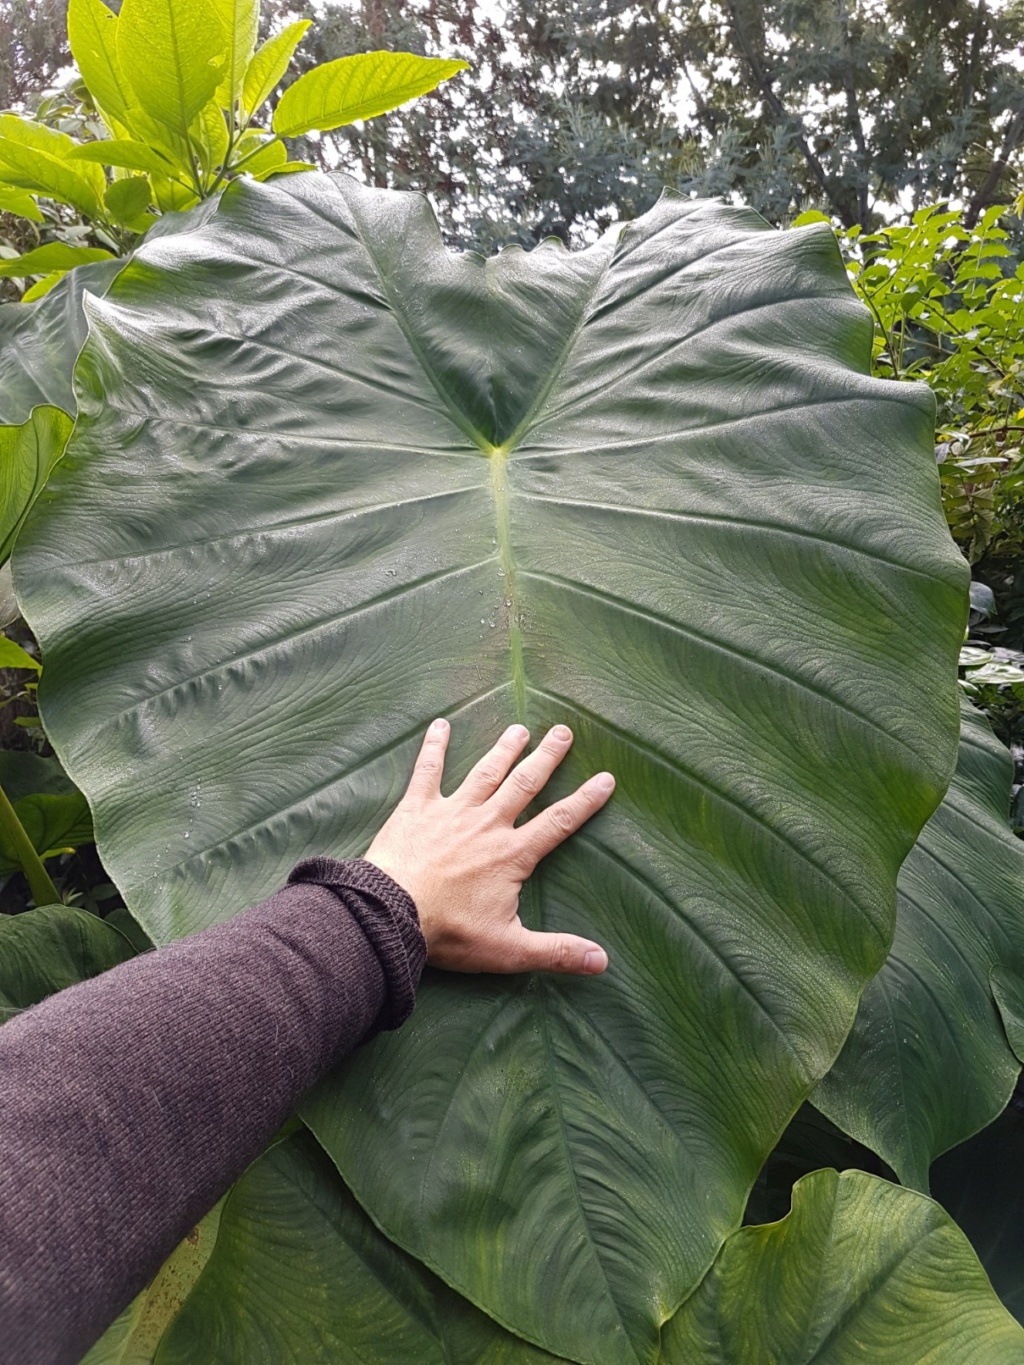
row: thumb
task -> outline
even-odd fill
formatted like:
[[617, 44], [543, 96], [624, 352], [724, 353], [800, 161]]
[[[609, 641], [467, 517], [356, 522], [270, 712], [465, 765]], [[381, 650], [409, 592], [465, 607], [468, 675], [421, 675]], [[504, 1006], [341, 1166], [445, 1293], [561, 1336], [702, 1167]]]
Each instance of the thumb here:
[[533, 931], [522, 928], [510, 946], [507, 970], [511, 972], [540, 971], [581, 975], [602, 973], [609, 964], [605, 950], [592, 941], [567, 934]]

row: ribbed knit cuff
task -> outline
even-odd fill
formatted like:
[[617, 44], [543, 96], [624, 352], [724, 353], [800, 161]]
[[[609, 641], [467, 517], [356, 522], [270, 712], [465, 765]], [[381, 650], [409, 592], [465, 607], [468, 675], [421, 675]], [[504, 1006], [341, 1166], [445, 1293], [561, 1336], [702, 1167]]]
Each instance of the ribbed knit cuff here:
[[305, 859], [292, 870], [287, 882], [320, 885], [335, 894], [357, 921], [378, 956], [387, 984], [387, 999], [373, 1031], [396, 1029], [410, 1016], [415, 1002], [415, 993], [426, 959], [426, 944], [419, 927], [417, 911], [413, 900], [401, 886], [375, 865], [363, 859], [340, 861], [327, 857]]

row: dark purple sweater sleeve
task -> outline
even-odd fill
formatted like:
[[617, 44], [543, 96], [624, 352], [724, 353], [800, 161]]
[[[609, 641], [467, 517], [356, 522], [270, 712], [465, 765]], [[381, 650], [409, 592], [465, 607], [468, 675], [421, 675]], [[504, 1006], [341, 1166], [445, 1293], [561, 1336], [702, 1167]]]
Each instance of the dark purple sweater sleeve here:
[[158, 1269], [163, 1260], [263, 1148], [311, 1085], [349, 1050], [381, 1029], [396, 1028], [409, 1015], [426, 954], [413, 901], [392, 879], [364, 860], [341, 863], [322, 857], [299, 864], [283, 891], [230, 921], [138, 958], [49, 998], [0, 1028], [0, 1363], [8, 1365], [73, 1365]]

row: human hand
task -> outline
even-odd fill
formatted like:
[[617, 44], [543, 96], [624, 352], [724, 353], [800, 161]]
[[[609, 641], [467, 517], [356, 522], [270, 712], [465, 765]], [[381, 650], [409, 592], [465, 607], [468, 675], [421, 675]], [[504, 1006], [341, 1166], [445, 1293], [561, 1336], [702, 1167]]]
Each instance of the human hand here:
[[520, 921], [518, 908], [521, 886], [542, 858], [572, 834], [607, 802], [615, 786], [611, 773], [599, 773], [568, 796], [517, 828], [513, 823], [545, 785], [570, 748], [573, 737], [567, 726], [558, 725], [548, 732], [535, 751], [513, 768], [530, 737], [524, 726], [512, 725], [449, 798], [442, 797], [440, 787], [450, 730], [446, 720], [435, 720], [427, 731], [406, 793], [364, 856], [404, 888], [415, 902], [431, 965], [454, 971], [508, 973], [537, 970], [576, 974], [599, 974], [607, 967], [607, 955], [597, 943], [573, 935], [527, 930]]

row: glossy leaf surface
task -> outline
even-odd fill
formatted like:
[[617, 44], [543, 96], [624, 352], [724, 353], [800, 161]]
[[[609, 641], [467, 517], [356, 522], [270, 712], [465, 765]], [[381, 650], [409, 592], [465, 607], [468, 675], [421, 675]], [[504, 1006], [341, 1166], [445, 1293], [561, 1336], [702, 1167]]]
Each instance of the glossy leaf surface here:
[[274, 112], [273, 128], [280, 136], [295, 136], [314, 130], [329, 130], [360, 120], [372, 118], [434, 89], [441, 83], [469, 66], [462, 60], [424, 57], [409, 53], [379, 51], [346, 56], [318, 66], [302, 75], [283, 92]]
[[741, 1229], [727, 1241], [708, 1277], [663, 1333], [663, 1358], [667, 1365], [737, 1365], [741, 1362], [782, 1362], [792, 1365], [986, 1365], [1016, 1365], [1024, 1356], [1024, 1333], [999, 1302], [968, 1241], [939, 1206], [927, 1197], [862, 1173], [822, 1170], [805, 1177], [794, 1187], [792, 1212], [779, 1223]]
[[215, 1249], [186, 1305], [160, 1341], [158, 1365], [191, 1365], [203, 1358], [225, 1365], [248, 1365], [259, 1360], [279, 1365], [395, 1365], [395, 1361], [425, 1365], [556, 1365], [554, 1358], [509, 1335], [382, 1236], [364, 1214], [308, 1134], [297, 1134], [279, 1143], [253, 1165], [231, 1191], [223, 1207]]
[[877, 1152], [907, 1184], [928, 1189], [928, 1169], [934, 1158], [992, 1121], [1003, 1109], [1014, 1087], [1021, 1064], [1009, 1045], [990, 985], [990, 970], [999, 967], [1024, 976], [1024, 844], [1012, 835], [1007, 822], [1013, 761], [982, 715], [964, 700], [958, 765], [948, 792], [904, 864], [899, 876], [897, 928], [890, 956], [864, 993], [852, 1032], [835, 1066], [813, 1095], [814, 1103], [845, 1131]]
[[135, 950], [124, 936], [98, 917], [68, 906], [52, 905], [15, 915], [0, 915], [0, 1021], [44, 999], [49, 995], [115, 966], [135, 955]]
[[495, 1317], [544, 1347], [603, 1363], [654, 1359], [660, 1325], [698, 1280], [741, 1215], [749, 1186], [786, 1121], [838, 1052], [863, 985], [889, 947], [898, 866], [946, 785], [955, 736], [954, 663], [966, 612], [966, 572], [941, 521], [927, 394], [867, 378], [869, 321], [852, 299], [829, 232], [775, 233], [747, 212], [667, 197], [641, 221], [578, 256], [553, 245], [485, 260], [448, 254], [423, 200], [301, 174], [263, 186], [236, 181], [204, 229], [144, 245], [107, 300], [90, 303], [94, 332], [77, 370], [83, 415], [64, 462], [19, 543], [14, 576], [46, 657], [40, 700], [50, 736], [97, 813], [102, 858], [149, 933], [160, 942], [232, 913], [274, 889], [305, 852], [360, 853], [402, 790], [424, 725], [437, 713], [453, 718], [452, 782], [507, 721], [572, 723], [578, 743], [551, 796], [599, 767], [618, 774], [616, 800], [532, 880], [522, 908], [528, 924], [584, 933], [606, 943], [613, 966], [602, 980], [428, 978], [410, 1024], [361, 1053], [308, 1110], [316, 1131], [379, 1226]]

